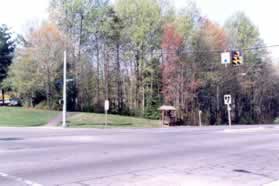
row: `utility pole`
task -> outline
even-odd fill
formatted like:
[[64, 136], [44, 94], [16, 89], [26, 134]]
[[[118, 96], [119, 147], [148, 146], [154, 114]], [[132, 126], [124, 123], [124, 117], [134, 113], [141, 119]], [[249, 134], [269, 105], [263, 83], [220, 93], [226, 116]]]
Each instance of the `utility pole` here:
[[62, 125], [65, 129], [67, 126], [66, 120], [67, 108], [67, 53], [65, 49], [64, 54], [64, 63], [63, 67], [64, 65], [63, 72], [63, 121]]

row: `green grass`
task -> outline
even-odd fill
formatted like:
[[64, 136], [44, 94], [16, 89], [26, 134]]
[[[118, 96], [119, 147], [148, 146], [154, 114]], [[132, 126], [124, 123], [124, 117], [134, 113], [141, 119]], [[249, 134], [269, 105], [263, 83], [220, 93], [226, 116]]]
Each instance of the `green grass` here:
[[[108, 115], [108, 124], [107, 128], [153, 128], [160, 127], [160, 121], [158, 120], [151, 120], [140, 118], [123, 116], [115, 115]], [[83, 113], [78, 113], [68, 119], [69, 121], [70, 127], [92, 128], [102, 128], [104, 127], [105, 119], [105, 115], [103, 114]]]
[[22, 127], [39, 126], [47, 124], [49, 120], [50, 120], [58, 115], [58, 112], [53, 111], [39, 110], [23, 108], [11, 107], [0, 107], [0, 126], [15, 127]]

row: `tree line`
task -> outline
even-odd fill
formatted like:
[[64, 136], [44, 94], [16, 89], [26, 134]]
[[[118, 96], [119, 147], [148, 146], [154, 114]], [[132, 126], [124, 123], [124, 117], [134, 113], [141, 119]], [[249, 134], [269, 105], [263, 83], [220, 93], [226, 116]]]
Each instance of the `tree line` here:
[[[198, 121], [198, 113], [200, 109], [203, 113], [203, 121], [208, 124], [221, 124], [226, 122], [226, 108], [223, 102], [223, 94], [231, 94], [233, 99], [232, 110], [233, 122], [246, 124], [271, 122], [278, 114], [278, 77], [272, 67], [272, 61], [257, 27], [243, 12], [237, 12], [229, 18], [224, 25], [220, 25], [202, 15], [195, 3], [190, 2], [181, 10], [175, 9], [168, 0], [116, 0], [112, 3], [107, 0], [51, 0], [49, 6], [49, 18], [39, 26], [34, 26], [24, 35], [17, 38], [17, 48], [8, 72], [3, 76], [2, 89], [14, 92], [23, 99], [26, 106], [54, 109], [61, 109], [63, 74], [63, 51], [67, 50], [68, 79], [73, 80], [68, 82], [67, 94], [68, 98], [68, 109], [72, 111], [103, 112], [105, 99], [111, 100], [110, 112], [114, 114], [132, 115], [158, 119], [160, 114], [157, 108], [163, 104], [176, 106], [178, 119], [181, 124], [196, 125]], [[239, 66], [221, 65], [221, 51], [242, 50], [244, 58], [244, 64]]]

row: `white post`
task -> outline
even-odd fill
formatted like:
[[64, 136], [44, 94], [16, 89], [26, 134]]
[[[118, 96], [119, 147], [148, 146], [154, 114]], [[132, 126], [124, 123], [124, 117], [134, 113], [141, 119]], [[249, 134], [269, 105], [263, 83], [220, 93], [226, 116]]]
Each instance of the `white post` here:
[[201, 115], [202, 117], [202, 112], [203, 111], [199, 110], [199, 126], [202, 127], [202, 120]]
[[105, 112], [105, 127], [107, 127], [108, 123], [108, 116], [109, 104], [109, 100], [105, 100], [104, 108]]
[[108, 123], [107, 110], [105, 112], [105, 127], [107, 127]]
[[67, 108], [67, 56], [66, 56], [67, 54], [65, 49], [64, 54], [64, 61], [63, 76], [63, 121], [62, 125], [65, 129], [67, 126], [66, 120]]
[[227, 106], [228, 114], [229, 129], [230, 127], [231, 129], [231, 114], [230, 113], [231, 109], [229, 103]]

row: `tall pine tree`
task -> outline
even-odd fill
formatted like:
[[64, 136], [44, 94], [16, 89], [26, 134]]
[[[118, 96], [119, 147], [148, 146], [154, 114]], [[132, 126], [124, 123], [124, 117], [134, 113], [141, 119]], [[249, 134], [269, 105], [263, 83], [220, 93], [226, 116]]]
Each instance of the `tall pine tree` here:
[[11, 34], [9, 30], [6, 25], [0, 25], [0, 87], [2, 91], [2, 100], [4, 105], [4, 90], [1, 85], [2, 81], [7, 77], [8, 69], [12, 61], [13, 56], [15, 47], [14, 42], [11, 37]]

